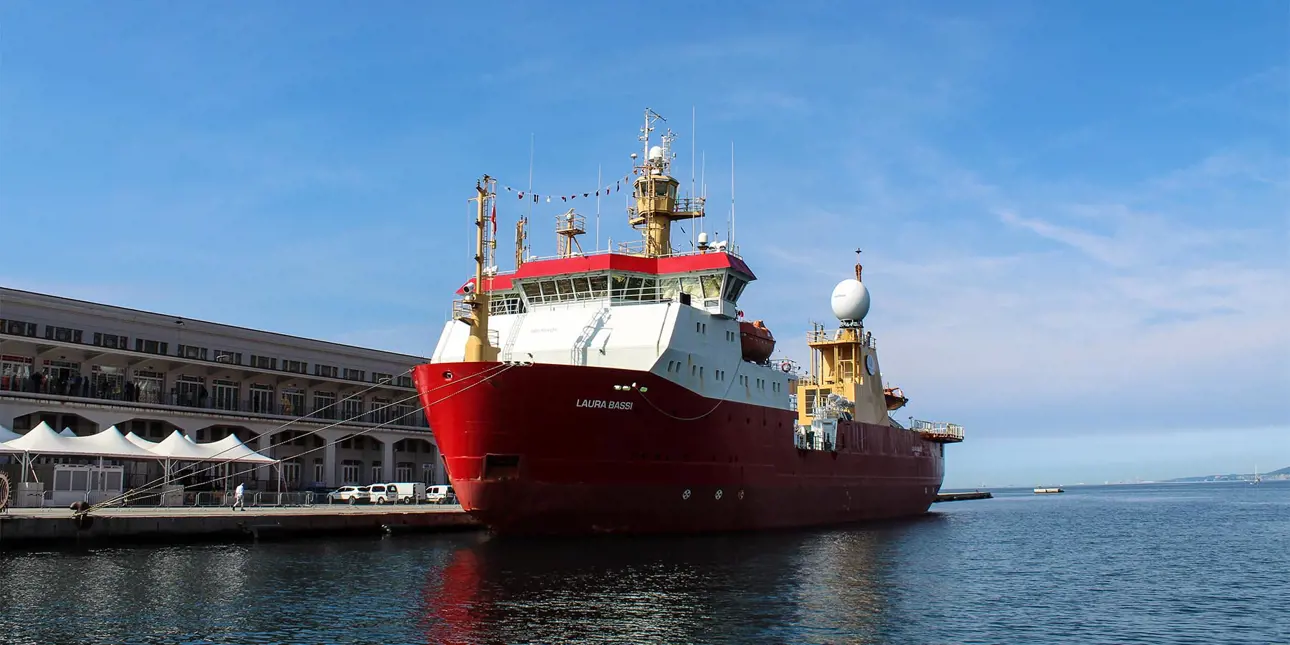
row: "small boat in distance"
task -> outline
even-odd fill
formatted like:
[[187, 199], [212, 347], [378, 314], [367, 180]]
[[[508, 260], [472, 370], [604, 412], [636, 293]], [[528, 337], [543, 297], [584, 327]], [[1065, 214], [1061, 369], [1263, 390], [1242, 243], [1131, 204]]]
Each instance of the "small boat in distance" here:
[[1040, 487], [1032, 489], [1035, 494], [1053, 494], [1062, 493], [1065, 491], [1059, 487]]

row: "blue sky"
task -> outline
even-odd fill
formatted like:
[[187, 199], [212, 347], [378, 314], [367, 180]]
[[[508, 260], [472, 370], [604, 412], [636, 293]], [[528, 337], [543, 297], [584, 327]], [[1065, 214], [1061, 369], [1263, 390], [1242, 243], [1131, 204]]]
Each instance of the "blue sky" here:
[[[486, 13], [419, 3], [172, 3], [8, 2], [0, 7], [0, 228], [8, 250], [0, 284], [424, 355], [431, 351], [455, 289], [470, 272], [468, 198], [480, 173], [527, 186], [530, 136], [535, 143], [534, 190], [544, 194], [595, 190], [598, 167], [610, 178], [627, 172], [643, 108], [660, 111], [679, 134], [676, 170], [689, 185], [692, 107], [697, 113], [697, 146], [705, 155], [711, 231], [725, 230], [732, 140], [737, 154], [737, 243], [761, 279], [744, 293], [743, 310], [768, 322], [788, 355], [799, 357], [808, 320], [829, 321], [828, 294], [862, 246], [885, 377], [912, 397], [909, 415], [964, 422], [970, 440], [950, 450], [947, 485], [1066, 483], [1290, 466], [1290, 312], [1287, 216], [1290, 150], [1290, 12], [1284, 2], [990, 2], [905, 4], [849, 2], [654, 4], [648, 14], [593, 6], [492, 3]], [[600, 203], [602, 238], [629, 238], [620, 198]], [[534, 251], [552, 254], [554, 204], [533, 210]], [[522, 209], [503, 200], [504, 232]]]

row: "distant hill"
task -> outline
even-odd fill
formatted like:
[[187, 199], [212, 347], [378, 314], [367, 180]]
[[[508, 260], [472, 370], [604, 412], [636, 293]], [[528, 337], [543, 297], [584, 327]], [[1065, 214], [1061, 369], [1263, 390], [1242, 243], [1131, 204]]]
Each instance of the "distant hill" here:
[[[1254, 473], [1240, 474], [1211, 475], [1187, 477], [1165, 480], [1165, 482], [1208, 482], [1231, 481], [1249, 481], [1254, 479]], [[1290, 467], [1285, 467], [1280, 469], [1264, 473], [1264, 472], [1259, 473], [1260, 478], [1264, 480], [1290, 480]]]

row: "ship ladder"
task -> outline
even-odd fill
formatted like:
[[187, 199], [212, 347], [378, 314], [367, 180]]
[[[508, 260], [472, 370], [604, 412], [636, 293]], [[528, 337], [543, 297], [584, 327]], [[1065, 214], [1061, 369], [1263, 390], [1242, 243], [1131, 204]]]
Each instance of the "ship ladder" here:
[[571, 355], [571, 363], [574, 365], [584, 365], [586, 361], [587, 351], [589, 345], [593, 337], [603, 323], [609, 312], [608, 307], [600, 307], [584, 327], [574, 344]]
[[502, 360], [508, 362], [512, 360], [514, 348], [518, 339], [520, 330], [526, 315], [526, 310], [518, 313], [508, 333], [508, 338], [501, 355]]

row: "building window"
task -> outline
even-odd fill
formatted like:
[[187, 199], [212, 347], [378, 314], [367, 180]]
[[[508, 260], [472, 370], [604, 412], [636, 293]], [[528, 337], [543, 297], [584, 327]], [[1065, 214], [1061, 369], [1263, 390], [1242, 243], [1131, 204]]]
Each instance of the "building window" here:
[[380, 462], [373, 462], [371, 470], [371, 483], [377, 483], [383, 481], [383, 468]]
[[329, 378], [338, 378], [338, 368], [335, 366], [319, 364], [315, 364], [315, 375], [317, 376]]
[[242, 365], [242, 354], [239, 352], [232, 352], [224, 350], [214, 350], [214, 361], [217, 362], [238, 365]]
[[290, 416], [299, 416], [305, 414], [304, 406], [305, 400], [305, 394], [303, 390], [296, 388], [283, 388], [281, 391], [281, 409], [280, 414]]
[[31, 372], [32, 361], [30, 357], [6, 355], [0, 357], [0, 391], [25, 391], [33, 385], [28, 383]]
[[407, 482], [411, 481], [414, 464], [411, 462], [397, 462], [396, 469], [396, 478], [398, 482]]
[[144, 370], [135, 370], [133, 379], [135, 400], [144, 403], [160, 403], [164, 389], [164, 375], [159, 372]]
[[64, 327], [58, 327], [47, 325], [45, 327], [45, 338], [49, 340], [54, 340], [59, 342], [78, 343], [82, 343], [82, 332], [81, 330]]
[[240, 388], [237, 382], [217, 379], [213, 381], [214, 399], [214, 408], [229, 411], [236, 411], [239, 409], [240, 397]]
[[253, 355], [250, 356], [250, 366], [262, 369], [277, 370], [277, 358]]
[[362, 415], [362, 401], [360, 396], [352, 396], [354, 397], [344, 399], [341, 403], [341, 419], [345, 421], [358, 421]]
[[359, 479], [359, 473], [361, 466], [361, 462], [356, 460], [343, 460], [342, 465], [341, 481], [340, 484], [345, 485], [355, 485], [360, 484]]
[[138, 352], [156, 354], [168, 354], [168, 343], [152, 340], [148, 340], [140, 338], [135, 338], [135, 351]]
[[369, 421], [376, 423], [387, 423], [392, 417], [392, 409], [390, 406], [391, 400], [386, 398], [372, 398], [370, 405], [370, 414]]
[[416, 406], [405, 404], [398, 404], [393, 408], [394, 412], [393, 419], [395, 424], [407, 426], [416, 426], [416, 421], [415, 417], [417, 410]]
[[325, 481], [325, 466], [322, 458], [314, 458], [314, 483], [321, 483]]
[[336, 401], [336, 396], [335, 392], [320, 392], [314, 392], [313, 404], [314, 406], [314, 416], [324, 419], [335, 420], [338, 411], [335, 405]]
[[412, 388], [413, 386], [412, 377], [408, 375], [403, 375], [396, 378], [396, 383], [399, 387]]
[[365, 371], [349, 368], [345, 368], [343, 373], [346, 380], [363, 381], [365, 380]]
[[126, 336], [111, 334], [106, 334], [95, 332], [93, 336], [93, 345], [113, 349], [128, 349], [128, 339]]
[[303, 374], [307, 373], [307, 366], [305, 362], [287, 359], [283, 359], [283, 371]]
[[272, 387], [260, 384], [252, 384], [249, 388], [249, 392], [248, 411], [254, 413], [269, 414], [274, 412], [274, 391]]
[[392, 382], [393, 378], [391, 374], [374, 372], [372, 374], [372, 382], [375, 383], [384, 384]]
[[37, 324], [23, 321], [0, 319], [0, 329], [5, 333], [12, 335], [35, 337], [37, 336]]
[[184, 358], [200, 360], [207, 360], [208, 352], [207, 348], [188, 345], [178, 345], [177, 351], [177, 355]]

